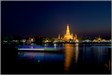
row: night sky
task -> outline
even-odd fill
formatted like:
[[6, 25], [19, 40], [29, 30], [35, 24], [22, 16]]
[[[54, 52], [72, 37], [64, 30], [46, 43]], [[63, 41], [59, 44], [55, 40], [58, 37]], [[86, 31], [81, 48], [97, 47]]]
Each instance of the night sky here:
[[69, 2], [65, 1], [61, 2], [60, 0], [59, 2], [53, 1], [54, 2], [49, 1], [45, 2], [45, 1], [24, 1], [20, 2], [16, 1], [10, 2], [2, 1], [1, 4], [1, 18], [2, 36], [14, 36], [12, 35], [26, 36], [33, 35], [38, 36], [57, 37], [57, 36], [59, 33], [63, 35], [65, 34], [66, 26], [68, 23], [70, 26], [71, 31], [73, 34], [77, 34], [80, 37], [88, 36], [95, 37], [95, 36], [110, 37], [111, 35], [111, 2], [101, 1], [92, 2], [91, 0], [90, 2], [84, 1], [85, 2], [77, 1], [73, 1]]

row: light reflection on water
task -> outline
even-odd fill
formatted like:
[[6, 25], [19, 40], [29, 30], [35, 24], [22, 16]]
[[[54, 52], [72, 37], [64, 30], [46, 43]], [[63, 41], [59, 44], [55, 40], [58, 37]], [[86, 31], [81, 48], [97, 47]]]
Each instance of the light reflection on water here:
[[110, 60], [109, 56], [108, 58], [108, 53], [109, 51], [107, 46], [85, 46], [85, 45], [80, 47], [79, 44], [65, 44], [63, 45], [65, 49], [64, 48], [64, 53], [50, 53], [46, 52], [48, 53], [44, 52], [18, 52], [18, 59], [20, 60], [24, 58], [24, 59], [28, 59], [28, 61], [31, 61], [35, 63], [35, 61], [39, 61], [41, 64], [41, 62], [45, 63], [49, 63], [50, 62], [55, 63], [62, 62], [63, 64], [63, 69], [67, 72], [69, 71], [71, 66], [73, 67], [77, 66], [77, 65], [79, 62], [87, 64], [93, 63], [92, 64], [96, 63], [95, 64], [105, 63], [105, 62]]
[[41, 62], [50, 62], [61, 61], [64, 57], [64, 55], [62, 54], [58, 54], [50, 53], [36, 52], [18, 52], [18, 54], [19, 58], [17, 59], [20, 59], [25, 58], [29, 60], [30, 62], [30, 60], [35, 63], [36, 60], [39, 60]]
[[77, 63], [78, 59], [79, 50], [79, 46], [78, 45], [80, 44], [76, 43], [78, 44], [75, 44], [75, 63]]
[[70, 44], [65, 44], [65, 59], [64, 66], [66, 71], [68, 71], [71, 63], [72, 63], [73, 53], [74, 53], [73, 50], [73, 46]]
[[63, 45], [65, 46], [65, 54], [64, 52], [65, 56], [64, 67], [65, 71], [69, 71], [69, 68], [74, 60], [75, 63], [77, 63], [78, 57], [78, 44], [75, 44], [75, 46], [72, 44], [67, 44]]
[[99, 64], [105, 61], [108, 61], [108, 57], [107, 59], [108, 54], [107, 56], [108, 52], [109, 52], [107, 47], [99, 46], [95, 47], [92, 47], [94, 52], [93, 56], [94, 54], [95, 56], [95, 58]]

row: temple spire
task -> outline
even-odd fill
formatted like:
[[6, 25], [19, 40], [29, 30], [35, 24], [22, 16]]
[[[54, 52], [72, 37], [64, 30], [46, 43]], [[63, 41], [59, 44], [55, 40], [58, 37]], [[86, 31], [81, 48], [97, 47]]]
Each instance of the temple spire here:
[[67, 25], [66, 34], [70, 34], [70, 29], [68, 23]]

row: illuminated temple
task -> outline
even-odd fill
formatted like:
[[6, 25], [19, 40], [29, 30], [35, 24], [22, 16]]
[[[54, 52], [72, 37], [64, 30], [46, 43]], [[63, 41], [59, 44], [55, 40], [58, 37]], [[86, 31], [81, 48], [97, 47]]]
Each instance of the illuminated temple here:
[[59, 39], [66, 41], [73, 40], [77, 40], [77, 36], [76, 33], [74, 37], [73, 34], [70, 33], [70, 29], [68, 23], [67, 25], [66, 32], [64, 36], [62, 38], [59, 33], [58, 38]]

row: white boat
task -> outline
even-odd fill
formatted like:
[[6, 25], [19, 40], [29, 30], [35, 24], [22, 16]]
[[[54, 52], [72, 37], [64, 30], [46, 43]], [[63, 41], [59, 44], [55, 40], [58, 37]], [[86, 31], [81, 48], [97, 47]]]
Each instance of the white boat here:
[[23, 46], [18, 46], [17, 49], [23, 51], [21, 50], [28, 51], [58, 51], [64, 48], [62, 47], [47, 47], [36, 45], [21, 45]]

